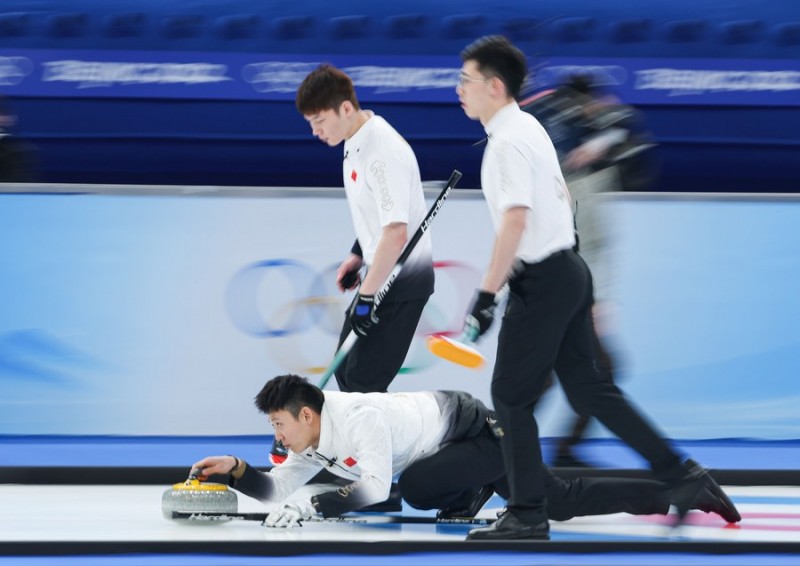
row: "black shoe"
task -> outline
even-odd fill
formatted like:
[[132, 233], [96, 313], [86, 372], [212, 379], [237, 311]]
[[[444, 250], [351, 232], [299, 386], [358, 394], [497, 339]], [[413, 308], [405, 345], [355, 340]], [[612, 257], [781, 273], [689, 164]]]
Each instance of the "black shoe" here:
[[356, 510], [359, 512], [399, 512], [403, 510], [402, 498], [400, 492], [399, 487], [396, 483], [392, 483], [389, 498], [382, 502], [376, 503], [366, 507]]
[[442, 509], [437, 512], [437, 520], [442, 520], [470, 518], [474, 518], [485, 504], [492, 496], [494, 492], [490, 486], [484, 486], [476, 491], [472, 498], [466, 506], [451, 507]]
[[722, 491], [705, 469], [693, 460], [687, 460], [682, 466], [684, 471], [680, 477], [667, 482], [671, 493], [671, 502], [677, 509], [677, 520], [674, 526], [679, 526], [684, 520], [689, 511], [697, 508], [701, 495], [707, 487], [716, 486], [717, 490]]
[[741, 521], [741, 516], [736, 507], [716, 482], [708, 475], [709, 482], [706, 485], [698, 497], [695, 503], [695, 508], [706, 513], [716, 513], [729, 523], [736, 523]]
[[534, 524], [528, 524], [521, 521], [511, 512], [506, 512], [495, 522], [489, 526], [471, 530], [468, 534], [466, 540], [517, 540], [521, 539], [542, 540], [549, 540], [549, 524], [547, 520]]

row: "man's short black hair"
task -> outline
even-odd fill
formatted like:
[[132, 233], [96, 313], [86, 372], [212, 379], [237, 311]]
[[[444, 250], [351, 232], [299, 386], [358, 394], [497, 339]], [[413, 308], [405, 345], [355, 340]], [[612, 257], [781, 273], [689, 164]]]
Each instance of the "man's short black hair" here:
[[346, 101], [350, 101], [356, 110], [360, 108], [351, 78], [343, 71], [329, 64], [325, 63], [320, 65], [305, 77], [298, 89], [296, 95], [296, 108], [304, 116], [315, 114], [327, 110], [333, 110], [338, 113], [341, 104]]
[[465, 48], [460, 54], [462, 62], [475, 61], [481, 73], [488, 77], [498, 77], [504, 84], [509, 95], [515, 99], [519, 97], [522, 86], [527, 76], [527, 61], [523, 52], [516, 47], [506, 38], [500, 35], [491, 35], [479, 38]]
[[302, 408], [306, 406], [320, 415], [324, 401], [324, 395], [321, 389], [311, 383], [305, 378], [292, 374], [278, 376], [267, 382], [255, 398], [255, 404], [259, 411], [267, 415], [273, 412], [287, 410], [294, 418], [298, 417]]

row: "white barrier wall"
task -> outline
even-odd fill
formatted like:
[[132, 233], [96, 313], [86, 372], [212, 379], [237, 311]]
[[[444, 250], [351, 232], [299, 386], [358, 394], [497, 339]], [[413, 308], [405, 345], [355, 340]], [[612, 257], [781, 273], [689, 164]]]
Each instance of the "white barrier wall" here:
[[[315, 379], [331, 359], [343, 313], [351, 297], [336, 292], [333, 272], [353, 241], [347, 205], [339, 190], [100, 188], [89, 194], [63, 194], [76, 187], [61, 187], [53, 194], [0, 193], [0, 297], [0, 434], [137, 435], [239, 435], [272, 432], [251, 401], [268, 377], [293, 371]], [[733, 437], [800, 438], [800, 336], [797, 285], [800, 274], [800, 199], [618, 196], [604, 204], [614, 227], [614, 344], [622, 359], [621, 384], [673, 438]], [[433, 223], [433, 240], [437, 266], [437, 287], [395, 390], [465, 389], [488, 401], [491, 366], [479, 371], [460, 368], [431, 356], [424, 347], [424, 336], [434, 331], [457, 331], [491, 250], [492, 236], [486, 207], [478, 192], [455, 191]], [[540, 407], [543, 436], [561, 435], [565, 408], [559, 392], [549, 394]], [[497, 327], [479, 345], [492, 362]]]

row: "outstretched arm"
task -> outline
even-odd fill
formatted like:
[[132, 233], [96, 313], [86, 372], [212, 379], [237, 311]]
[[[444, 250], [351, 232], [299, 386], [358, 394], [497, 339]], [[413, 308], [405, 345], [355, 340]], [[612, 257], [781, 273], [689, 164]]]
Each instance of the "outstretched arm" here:
[[300, 456], [291, 452], [283, 464], [266, 473], [258, 470], [249, 465], [244, 461], [231, 455], [206, 457], [193, 465], [193, 470], [200, 470], [201, 476], [208, 476], [216, 474], [229, 474], [231, 478], [230, 485], [242, 493], [263, 502], [270, 502], [283, 501], [309, 481], [322, 468], [318, 463], [304, 459]]

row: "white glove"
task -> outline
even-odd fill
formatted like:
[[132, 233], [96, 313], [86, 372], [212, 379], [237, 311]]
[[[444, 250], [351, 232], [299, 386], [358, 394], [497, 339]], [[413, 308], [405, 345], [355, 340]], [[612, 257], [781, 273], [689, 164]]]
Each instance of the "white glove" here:
[[301, 524], [301, 521], [310, 519], [314, 515], [315, 511], [310, 502], [306, 503], [300, 502], [286, 503], [269, 513], [263, 523], [264, 526], [275, 528], [291, 528]]

